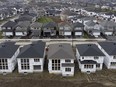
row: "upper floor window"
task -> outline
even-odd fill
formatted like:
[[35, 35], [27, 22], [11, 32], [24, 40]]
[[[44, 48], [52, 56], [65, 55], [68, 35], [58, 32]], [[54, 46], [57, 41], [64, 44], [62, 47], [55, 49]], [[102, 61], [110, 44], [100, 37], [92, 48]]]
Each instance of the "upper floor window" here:
[[99, 57], [97, 56], [95, 56], [94, 59], [99, 59]]
[[34, 62], [40, 62], [40, 60], [41, 59], [38, 58], [34, 59]]
[[21, 59], [21, 69], [24, 70], [29, 70], [30, 68], [29, 59]]
[[113, 59], [116, 59], [116, 56], [114, 56]]
[[8, 69], [8, 63], [7, 59], [0, 59], [0, 69], [4, 69], [4, 70]]
[[81, 58], [84, 59], [84, 57]]

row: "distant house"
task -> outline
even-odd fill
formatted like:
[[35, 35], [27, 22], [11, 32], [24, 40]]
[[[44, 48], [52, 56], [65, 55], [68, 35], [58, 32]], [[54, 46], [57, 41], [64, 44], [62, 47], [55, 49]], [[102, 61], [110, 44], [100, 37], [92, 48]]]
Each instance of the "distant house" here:
[[73, 31], [71, 23], [67, 22], [62, 22], [58, 24], [59, 30], [59, 36], [68, 37], [72, 37], [72, 29]]
[[114, 34], [116, 31], [116, 23], [112, 21], [103, 21], [99, 24], [102, 26], [102, 33], [105, 35], [110, 36], [114, 35]]
[[34, 36], [41, 36], [42, 25], [43, 24], [38, 22], [34, 22], [30, 25], [30, 29], [32, 33], [31, 35]]
[[49, 73], [62, 74], [64, 76], [73, 76], [74, 74], [74, 61], [75, 59], [74, 54], [72, 48], [70, 44], [52, 44], [50, 45], [49, 45], [47, 58], [48, 60], [48, 69]]
[[39, 41], [35, 42], [31, 43], [33, 44], [26, 45], [21, 48], [20, 47], [20, 52], [17, 58], [18, 64], [18, 72], [21, 73], [29, 73], [38, 72], [42, 72], [43, 70], [44, 63], [45, 53], [45, 42]]
[[77, 22], [73, 24], [73, 33], [75, 37], [79, 36], [83, 36], [84, 26], [82, 23]]
[[105, 55], [106, 56], [104, 60], [104, 62], [107, 68], [110, 69], [116, 69], [116, 42], [100, 42], [99, 41], [98, 46], [102, 51]]
[[29, 34], [30, 28], [29, 30], [30, 22], [28, 21], [22, 21], [24, 22], [19, 22], [15, 27], [15, 36], [27, 36]]
[[26, 21], [35, 22], [36, 20], [37, 15], [32, 13], [23, 13], [25, 14], [21, 14], [18, 19], [14, 20], [17, 22], [21, 22]]
[[67, 9], [63, 10], [60, 14], [60, 18], [62, 21], [71, 20], [69, 19], [73, 18], [77, 16], [77, 13], [72, 11], [69, 10], [71, 9]]
[[52, 37], [56, 36], [57, 26], [58, 25], [54, 22], [47, 22], [49, 23], [44, 23], [42, 27], [43, 32], [43, 36], [46, 37]]
[[79, 70], [80, 68], [81, 72], [92, 73], [96, 72], [96, 70], [102, 70], [104, 59], [105, 55], [103, 53], [97, 46], [98, 45], [92, 44], [82, 44], [80, 45], [76, 45], [76, 55], [79, 66]]
[[85, 27], [84, 30], [89, 34], [92, 36], [97, 37], [99, 37], [101, 33], [101, 30], [102, 26], [98, 23], [96, 23], [91, 20], [85, 23]]
[[14, 30], [17, 23], [12, 21], [10, 21], [6, 22], [2, 27], [1, 25], [2, 31], [2, 36], [9, 36], [7, 37], [11, 36], [14, 36]]
[[16, 62], [16, 58], [19, 53], [19, 46], [14, 44], [16, 43], [14, 42], [4, 42], [0, 44], [0, 73], [11, 73], [15, 68]]

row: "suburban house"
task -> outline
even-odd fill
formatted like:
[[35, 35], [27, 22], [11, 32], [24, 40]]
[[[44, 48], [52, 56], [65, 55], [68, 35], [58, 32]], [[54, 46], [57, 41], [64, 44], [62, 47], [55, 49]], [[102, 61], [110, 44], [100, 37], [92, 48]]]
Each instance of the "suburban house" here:
[[32, 44], [26, 45], [20, 48], [20, 52], [17, 58], [18, 64], [18, 72], [21, 73], [29, 73], [38, 72], [42, 72], [43, 70], [44, 63], [45, 53], [45, 44], [46, 46], [45, 42], [39, 41], [35, 41], [37, 42], [32, 42]]
[[29, 26], [30, 28], [30, 22], [28, 21], [22, 21], [24, 22], [19, 22], [15, 27], [15, 36], [27, 36], [29, 33], [29, 29], [30, 31]]
[[52, 37], [56, 36], [57, 26], [58, 25], [54, 22], [47, 22], [49, 23], [44, 23], [42, 27], [43, 35], [45, 37]]
[[48, 60], [48, 69], [49, 73], [62, 74], [62, 76], [73, 76], [74, 74], [74, 63], [75, 57], [71, 46], [72, 45], [63, 43], [61, 44], [53, 44], [49, 45], [47, 58]]
[[31, 36], [36, 36], [34, 37], [38, 36], [42, 36], [41, 35], [42, 23], [37, 22], [34, 22], [30, 25], [30, 29], [32, 33]]
[[79, 68], [81, 71], [82, 72], [89, 73], [93, 73], [97, 71], [95, 70], [102, 70], [104, 59], [105, 55], [103, 53], [97, 46], [98, 45], [92, 44], [78, 44], [80, 45], [76, 45], [76, 55], [79, 66]]
[[62, 22], [58, 24], [59, 30], [59, 36], [68, 37], [72, 37], [72, 27], [71, 23], [67, 22]]
[[116, 69], [116, 42], [100, 42], [99, 41], [98, 46], [105, 55], [106, 56], [104, 60], [104, 63], [108, 69]]
[[9, 36], [7, 37], [11, 36], [14, 36], [14, 32], [15, 26], [17, 23], [12, 21], [10, 21], [6, 22], [2, 27], [1, 25], [2, 31], [2, 36]]
[[81, 36], [83, 36], [84, 26], [82, 23], [77, 22], [73, 24], [73, 31], [74, 37]]
[[16, 57], [18, 56], [19, 52], [19, 45], [15, 45], [15, 42], [11, 42], [7, 41], [7, 42], [0, 43], [0, 73], [12, 73], [15, 68], [16, 62]]
[[107, 20], [109, 21], [107, 21], [106, 19], [104, 22], [103, 20], [100, 24], [102, 27], [102, 33], [105, 35], [110, 36], [114, 35], [114, 34], [116, 31], [116, 23], [112, 21]]
[[99, 23], [95, 23], [95, 22], [91, 20], [85, 23], [85, 28], [84, 28], [86, 32], [90, 35], [95, 37], [99, 37], [101, 33], [101, 29], [102, 27]]

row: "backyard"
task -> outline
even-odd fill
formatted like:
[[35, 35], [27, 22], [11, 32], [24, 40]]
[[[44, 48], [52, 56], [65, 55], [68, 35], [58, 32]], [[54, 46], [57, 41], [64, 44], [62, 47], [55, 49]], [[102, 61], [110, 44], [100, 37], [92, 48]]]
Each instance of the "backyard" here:
[[101, 71], [97, 71], [96, 73], [92, 74], [88, 74], [82, 73], [78, 70], [75, 71], [75, 76], [73, 77], [62, 77], [61, 75], [49, 74], [47, 70], [43, 70], [45, 71], [41, 73], [25, 74], [19, 74], [16, 69], [12, 74], [2, 75], [0, 75], [0, 87], [116, 87], [116, 74], [115, 76], [116, 70], [109, 70], [105, 69]]

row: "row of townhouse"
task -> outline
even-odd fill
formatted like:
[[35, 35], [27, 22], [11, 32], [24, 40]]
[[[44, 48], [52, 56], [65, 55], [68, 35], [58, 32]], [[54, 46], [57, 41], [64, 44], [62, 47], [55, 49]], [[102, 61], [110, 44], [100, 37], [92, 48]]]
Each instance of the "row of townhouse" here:
[[3, 36], [8, 36], [6, 37], [13, 36], [27, 36], [29, 34], [32, 36], [36, 36], [53, 37], [59, 35], [59, 36], [68, 37], [73, 37], [71, 36], [78, 37], [82, 37], [84, 35], [84, 31], [85, 31], [90, 35], [96, 37], [100, 37], [102, 32], [103, 35], [109, 36], [112, 36], [116, 34], [116, 23], [115, 23], [111, 21], [103, 21], [99, 23], [97, 22], [92, 21], [94, 20], [90, 20], [84, 23], [78, 22], [74, 23], [66, 22], [61, 22], [57, 24], [58, 23], [53, 22], [43, 23], [44, 24], [37, 22], [32, 22], [28, 21], [31, 19], [31, 20], [35, 20], [35, 18], [33, 19], [32, 17], [28, 20], [24, 21], [23, 21], [25, 17], [21, 18], [23, 20], [18, 22], [9, 21], [0, 28], [2, 28]]
[[[63, 76], [74, 76], [75, 67], [76, 65], [76, 61], [78, 62], [79, 68], [82, 71], [80, 72], [89, 73], [94, 73], [98, 70], [102, 70], [103, 68], [103, 63], [105, 64], [108, 69], [116, 69], [116, 51], [115, 53], [116, 47], [116, 43], [114, 42], [99, 42], [96, 44], [80, 44], [76, 45], [76, 51], [74, 52], [72, 47], [70, 44], [64, 43], [55, 44], [51, 44], [48, 46], [46, 46], [46, 43], [41, 41], [32, 42], [32, 43], [27, 45], [21, 46], [15, 44], [17, 43], [8, 41], [0, 44], [0, 73], [10, 73], [14, 71], [16, 67], [17, 64], [18, 66], [18, 72], [21, 73], [26, 73], [41, 72], [44, 70], [45, 60], [49, 61], [47, 62], [48, 68], [49, 73], [60, 74]], [[46, 49], [47, 47], [47, 51]]]

